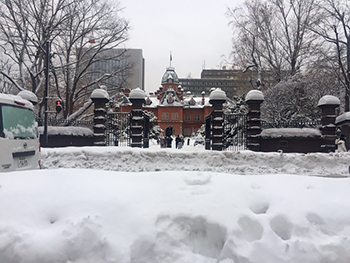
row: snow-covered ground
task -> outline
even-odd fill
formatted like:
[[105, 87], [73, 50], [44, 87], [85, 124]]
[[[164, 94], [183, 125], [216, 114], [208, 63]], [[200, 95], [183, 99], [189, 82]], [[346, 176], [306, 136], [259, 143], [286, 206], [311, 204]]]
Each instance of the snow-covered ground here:
[[201, 147], [186, 146], [182, 149], [161, 149], [155, 144], [149, 149], [106, 147], [59, 148], [42, 150], [42, 170], [0, 174], [0, 263], [97, 263], [102, 262], [115, 263], [275, 263], [350, 263], [350, 181], [348, 169], [350, 162], [350, 153], [310, 154], [256, 153], [250, 151], [234, 152], [222, 152], [206, 151]]

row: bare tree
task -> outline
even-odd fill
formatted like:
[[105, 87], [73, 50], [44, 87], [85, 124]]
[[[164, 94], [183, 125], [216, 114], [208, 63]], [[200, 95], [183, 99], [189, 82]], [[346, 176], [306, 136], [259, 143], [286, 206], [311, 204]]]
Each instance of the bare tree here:
[[[258, 78], [256, 79], [261, 80], [262, 58], [262, 49], [261, 42], [256, 41], [259, 30], [259, 26], [261, 23], [259, 15], [257, 14], [258, 8], [259, 10], [260, 1], [256, 0], [251, 2], [245, 2], [245, 6], [248, 12], [241, 6], [237, 8], [227, 10], [227, 15], [231, 21], [229, 23], [234, 31], [233, 46], [232, 56], [234, 65], [233, 64], [233, 68], [241, 68], [245, 71], [251, 68], [257, 69]], [[266, 64], [266, 69], [269, 65]], [[257, 84], [259, 89], [260, 84]]]
[[101, 53], [119, 47], [127, 38], [128, 22], [119, 16], [120, 7], [118, 3], [112, 4], [106, 0], [43, 0], [39, 2], [35, 0], [0, 0], [0, 35], [3, 49], [6, 55], [17, 65], [19, 72], [18, 78], [11, 81], [18, 83], [19, 88], [32, 90], [39, 98], [43, 98], [45, 45], [48, 40], [51, 44], [50, 63], [51, 76], [50, 81], [50, 95], [61, 99], [64, 107], [64, 117], [71, 115], [81, 107], [87, 107], [88, 94], [92, 85], [116, 75], [120, 72], [122, 68], [117, 68], [113, 71], [97, 79], [91, 77], [92, 72], [91, 65], [99, 61], [112, 59], [119, 60], [123, 55], [100, 56]]
[[327, 42], [333, 46], [323, 53], [324, 57], [329, 63], [330, 65], [334, 66], [334, 61], [336, 62], [335, 71], [345, 90], [345, 111], [349, 111], [350, 76], [350, 5], [349, 1], [337, 0], [323, 0], [319, 3], [323, 11], [322, 19], [319, 19], [317, 24], [313, 26], [312, 30], [323, 38]]
[[313, 52], [313, 47], [314, 39], [310, 33], [309, 28], [317, 14], [315, 0], [269, 0], [265, 1], [261, 0], [254, 0], [252, 1], [245, 1], [243, 6], [235, 9], [229, 9], [227, 13], [235, 33], [234, 37], [238, 36], [234, 41], [233, 49], [234, 59], [239, 58], [240, 65], [245, 69], [253, 67], [259, 72], [263, 69], [273, 71], [278, 81], [282, 79], [285, 75], [295, 75], [303, 65], [304, 61]]
[[[64, 115], [65, 117], [77, 110], [76, 106], [80, 106], [87, 100], [93, 85], [97, 83], [105, 84], [104, 81], [118, 75], [123, 71], [127, 69], [128, 65], [120, 66], [116, 66], [107, 71], [106, 68], [97, 67], [96, 65], [116, 61], [125, 61], [124, 51], [115, 51], [113, 50], [127, 40], [128, 23], [123, 19], [117, 17], [116, 15], [120, 10], [119, 6], [110, 6], [107, 2], [99, 1], [95, 1], [90, 4], [85, 0], [76, 1], [63, 11], [67, 12], [67, 18], [62, 25], [66, 30], [57, 35], [57, 41], [52, 44], [52, 49], [59, 58], [54, 60], [54, 68], [53, 73], [55, 80], [57, 93], [64, 103]], [[74, 17], [68, 14], [75, 14]]]
[[65, 19], [60, 12], [68, 4], [68, 1], [62, 0], [55, 1], [45, 0], [39, 2], [34, 0], [1, 0], [0, 3], [0, 29], [2, 43], [1, 47], [6, 55], [17, 65], [19, 74], [14, 81], [17, 82], [20, 89], [29, 89], [38, 95], [43, 86], [44, 78], [43, 71], [44, 67], [45, 45], [46, 41], [54, 39], [53, 31], [56, 30], [61, 21]]
[[16, 88], [16, 83], [12, 83], [10, 78], [7, 76], [13, 76], [13, 64], [7, 59], [0, 59], [0, 73], [1, 71], [0, 78], [0, 93], [8, 93], [12, 94], [15, 93], [17, 86]]

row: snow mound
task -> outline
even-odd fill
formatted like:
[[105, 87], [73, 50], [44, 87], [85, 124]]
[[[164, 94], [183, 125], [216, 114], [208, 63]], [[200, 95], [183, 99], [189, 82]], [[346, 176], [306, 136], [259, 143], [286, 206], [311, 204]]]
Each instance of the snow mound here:
[[185, 146], [182, 150], [172, 149], [162, 149], [152, 146], [148, 149], [139, 149], [127, 147], [75, 147], [42, 149], [42, 165], [45, 169], [68, 168], [83, 168], [116, 171], [144, 172], [155, 171], [205, 171], [247, 175], [266, 174], [276, 174], [283, 173], [305, 175], [334, 176], [348, 176], [348, 172], [350, 153], [311, 153], [307, 154], [291, 153], [261, 153], [249, 151], [233, 152], [225, 151], [221, 152], [217, 151], [206, 151], [202, 148], [198, 147], [191, 147]]

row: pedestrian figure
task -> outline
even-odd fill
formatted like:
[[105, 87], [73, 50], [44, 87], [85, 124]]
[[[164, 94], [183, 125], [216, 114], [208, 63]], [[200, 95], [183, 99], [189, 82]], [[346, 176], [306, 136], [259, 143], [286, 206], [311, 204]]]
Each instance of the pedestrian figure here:
[[166, 146], [166, 141], [163, 135], [160, 135], [159, 140], [160, 149], [161, 148], [165, 148]]
[[179, 135], [178, 145], [178, 149], [181, 149], [183, 146], [184, 140], [182, 134], [180, 137]]
[[166, 140], [167, 144], [167, 148], [171, 148], [172, 147], [172, 143], [173, 139], [172, 140], [171, 136], [167, 136]]
[[180, 138], [178, 134], [175, 140], [176, 146], [176, 150], [178, 147], [179, 143], [181, 139]]
[[337, 151], [340, 152], [347, 152], [346, 144], [345, 142], [345, 138], [344, 134], [341, 134], [339, 139], [336, 140]]

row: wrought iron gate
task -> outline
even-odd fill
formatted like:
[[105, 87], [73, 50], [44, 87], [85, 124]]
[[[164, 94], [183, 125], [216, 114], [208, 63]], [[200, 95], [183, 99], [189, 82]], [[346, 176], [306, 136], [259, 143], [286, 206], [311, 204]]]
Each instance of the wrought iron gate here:
[[211, 148], [211, 126], [212, 116], [210, 115], [206, 117], [205, 122], [205, 148], [206, 150], [210, 150]]
[[150, 126], [150, 119], [148, 115], [147, 114], [143, 114], [144, 118], [144, 125], [143, 142], [143, 148], [149, 148], [149, 142]]
[[224, 114], [224, 131], [223, 133], [224, 149], [231, 151], [237, 151], [244, 150], [246, 149], [247, 135], [247, 115], [245, 114], [239, 114], [231, 113], [229, 114]]
[[112, 112], [111, 113], [107, 113], [106, 122], [106, 145], [109, 146], [130, 146], [130, 113], [126, 113]]

